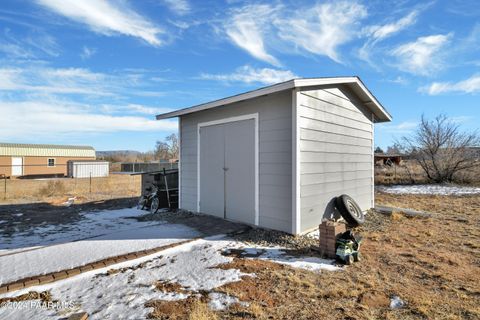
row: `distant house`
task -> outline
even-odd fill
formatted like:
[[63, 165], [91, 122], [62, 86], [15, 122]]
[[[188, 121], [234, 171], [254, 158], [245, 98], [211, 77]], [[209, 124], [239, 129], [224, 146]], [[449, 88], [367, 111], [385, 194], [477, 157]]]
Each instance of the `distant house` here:
[[81, 161], [90, 160], [95, 160], [96, 156], [94, 148], [90, 146], [49, 145], [45, 144], [27, 144], [5, 143], [0, 143], [0, 176], [4, 175], [8, 177], [24, 177], [47, 176], [63, 176], [67, 175], [68, 166], [68, 162], [74, 160]]
[[404, 156], [399, 154], [393, 154], [375, 153], [374, 156], [374, 161], [376, 165], [388, 165], [390, 166], [394, 164], [399, 166], [402, 162], [404, 158]]

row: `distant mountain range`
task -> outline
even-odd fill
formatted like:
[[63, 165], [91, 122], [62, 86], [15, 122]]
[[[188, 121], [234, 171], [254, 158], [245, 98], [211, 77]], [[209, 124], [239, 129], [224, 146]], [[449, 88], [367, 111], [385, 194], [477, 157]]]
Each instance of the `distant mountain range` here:
[[110, 151], [96, 151], [96, 156], [99, 157], [104, 157], [123, 156], [139, 156], [143, 153], [142, 152], [131, 150], [114, 150]]

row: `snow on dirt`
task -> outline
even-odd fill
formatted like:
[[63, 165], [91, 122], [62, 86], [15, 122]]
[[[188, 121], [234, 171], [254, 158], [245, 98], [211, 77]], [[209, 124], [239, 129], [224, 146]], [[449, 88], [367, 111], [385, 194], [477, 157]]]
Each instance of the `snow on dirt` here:
[[[233, 245], [232, 241], [213, 238], [198, 240], [162, 251], [151, 256], [118, 264], [114, 268], [124, 268], [138, 265], [141, 261], [151, 260], [141, 267], [125, 269], [120, 272], [109, 275], [105, 274], [106, 268], [88, 272], [72, 278], [46, 285], [29, 288], [13, 293], [17, 295], [33, 290], [39, 291], [51, 290], [53, 299], [67, 305], [74, 305], [73, 308], [57, 310], [43, 310], [37, 313], [5, 307], [0, 307], [0, 318], [11, 319], [25, 319], [26, 315], [30, 320], [56, 318], [61, 314], [64, 316], [80, 310], [85, 311], [90, 315], [90, 319], [144, 319], [151, 310], [143, 305], [147, 302], [154, 299], [170, 300], [185, 299], [189, 293], [165, 293], [155, 288], [155, 283], [159, 281], [176, 282], [189, 291], [210, 290], [230, 282], [239, 281], [244, 274], [234, 268], [226, 270], [214, 268], [220, 264], [231, 262], [232, 258], [223, 256], [220, 252], [222, 248]], [[220, 301], [214, 302], [218, 307], [230, 303], [223, 297], [213, 297]]]
[[380, 186], [376, 186], [377, 190], [388, 193], [397, 194], [415, 194], [448, 195], [459, 195], [480, 194], [480, 187], [474, 187], [451, 185], [437, 185], [433, 184], [431, 185], [402, 185]]
[[81, 214], [81, 219], [77, 221], [66, 224], [46, 224], [42, 226], [36, 226], [28, 231], [18, 232], [12, 235], [5, 233], [0, 233], [0, 255], [13, 249], [24, 249], [28, 250], [30, 246], [37, 246], [48, 245], [85, 239], [103, 235], [118, 231], [127, 230], [134, 228], [151, 225], [151, 222], [139, 222], [134, 218], [145, 214], [145, 211], [138, 210], [134, 208], [127, 208], [123, 209], [98, 211], [96, 212], [86, 212]]
[[[312, 271], [319, 271], [323, 270], [330, 271], [335, 271], [343, 269], [335, 265], [335, 261], [331, 259], [325, 259], [317, 257], [307, 256], [294, 256], [288, 254], [285, 248], [277, 247], [243, 247], [242, 243], [237, 243], [236, 248], [243, 250], [242, 255], [246, 258], [254, 257], [258, 259], [268, 260], [274, 262], [286, 265], [295, 268], [299, 268]], [[227, 254], [230, 248], [225, 250]]]
[[37, 228], [33, 233], [25, 234], [15, 234], [9, 243], [0, 242], [0, 271], [0, 284], [10, 282], [27, 277], [49, 273], [80, 266], [110, 257], [162, 246], [186, 240], [200, 236], [198, 232], [186, 226], [177, 224], [167, 224], [163, 222], [140, 222], [132, 218], [145, 213], [142, 211], [130, 208], [85, 214], [85, 219], [69, 225], [50, 225]]

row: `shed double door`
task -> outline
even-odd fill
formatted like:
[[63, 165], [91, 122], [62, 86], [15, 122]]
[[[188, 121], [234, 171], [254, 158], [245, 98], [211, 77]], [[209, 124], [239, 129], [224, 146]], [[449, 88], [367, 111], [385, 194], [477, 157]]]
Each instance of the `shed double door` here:
[[200, 156], [200, 172], [199, 176], [200, 180], [200, 211], [223, 218], [251, 224], [255, 224], [255, 123], [253, 119], [238, 121], [200, 127], [200, 142], [199, 146]]

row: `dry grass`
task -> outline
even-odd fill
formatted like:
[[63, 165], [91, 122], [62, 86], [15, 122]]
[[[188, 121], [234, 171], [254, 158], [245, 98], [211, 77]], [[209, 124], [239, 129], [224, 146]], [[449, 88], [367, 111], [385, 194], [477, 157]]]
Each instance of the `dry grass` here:
[[119, 175], [115, 174], [108, 177], [98, 178], [92, 178], [91, 187], [89, 178], [82, 178], [72, 179], [68, 178], [41, 180], [21, 179], [7, 180], [7, 192], [5, 198], [4, 187], [4, 180], [0, 180], [0, 203], [23, 203], [38, 202], [61, 203], [67, 200], [68, 197], [77, 197], [76, 202], [82, 202], [103, 200], [126, 197], [134, 197], [140, 195], [141, 176]]
[[216, 313], [210, 310], [207, 303], [203, 302], [199, 300], [196, 300], [193, 304], [191, 311], [189, 315], [189, 320], [214, 320], [218, 319]]
[[[251, 304], [247, 307], [234, 305], [224, 311], [216, 312], [218, 318], [225, 319], [480, 319], [480, 228], [480, 196], [449, 196], [391, 195], [381, 193], [376, 195], [377, 204], [405, 207], [436, 213], [432, 218], [408, 218], [399, 213], [390, 217], [378, 214], [370, 214], [368, 223], [360, 230], [364, 237], [362, 245], [363, 260], [339, 272], [327, 272], [315, 273], [261, 260], [234, 258], [233, 262], [218, 267], [239, 269], [246, 273], [255, 273], [255, 277], [244, 277], [241, 281], [228, 284], [214, 290], [231, 295]], [[161, 302], [161, 308], [154, 307], [153, 317], [165, 319], [181, 310], [187, 310], [180, 319], [187, 319], [193, 307], [199, 301], [206, 304], [206, 294], [197, 297], [193, 296], [183, 301]], [[403, 309], [389, 309], [390, 298], [396, 294], [407, 303]]]
[[51, 293], [48, 291], [38, 292], [34, 291], [30, 291], [30, 292], [17, 296], [12, 297], [0, 298], [0, 305], [10, 302], [16, 302], [34, 300], [40, 299], [43, 302], [48, 302], [52, 301]]
[[[413, 160], [403, 160], [401, 165], [387, 166], [383, 165], [375, 166], [375, 184], [389, 185], [390, 184], [422, 184], [431, 183], [428, 179], [425, 173], [420, 166], [420, 165]], [[455, 179], [457, 183], [479, 185], [480, 179], [480, 166], [474, 168], [460, 172], [455, 175]]]

